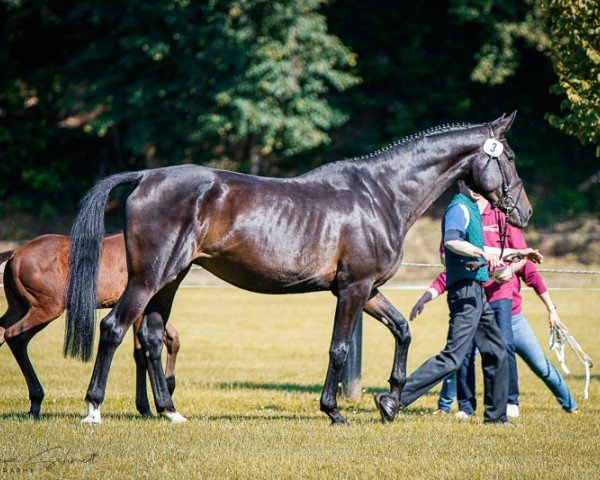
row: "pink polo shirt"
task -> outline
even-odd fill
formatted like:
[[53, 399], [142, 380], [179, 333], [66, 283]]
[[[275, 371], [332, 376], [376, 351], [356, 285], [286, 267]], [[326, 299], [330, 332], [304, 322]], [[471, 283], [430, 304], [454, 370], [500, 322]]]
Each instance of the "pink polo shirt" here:
[[[506, 223], [506, 216], [498, 209], [492, 209], [489, 202], [481, 214], [484, 234], [484, 245], [492, 247], [501, 248], [500, 229], [503, 230]], [[483, 284], [489, 303], [501, 299], [512, 299], [513, 295], [513, 288], [510, 281], [503, 284], [491, 280]], [[506, 243], [505, 247], [516, 249], [526, 248], [526, 244], [521, 232], [518, 228], [508, 225]]]
[[528, 260], [523, 267], [508, 283], [512, 286], [513, 292], [512, 315], [515, 315], [522, 312], [522, 298], [520, 294], [521, 284], [520, 280], [522, 279], [526, 285], [533, 288], [538, 295], [545, 293], [547, 289], [542, 277], [534, 263]]
[[[481, 215], [484, 234], [484, 245], [492, 247], [501, 248], [500, 232], [500, 228], [504, 229], [506, 219], [504, 214], [498, 209], [492, 209], [489, 203], [488, 203]], [[501, 284], [491, 280], [482, 284], [484, 288], [488, 302], [492, 302], [501, 299], [513, 299], [514, 289], [512, 281]], [[526, 243], [520, 230], [508, 224], [506, 243], [505, 248], [521, 249], [527, 247]], [[440, 294], [446, 290], [446, 274], [444, 270], [433, 282], [429, 287], [434, 289]], [[439, 250], [443, 253], [443, 245]]]

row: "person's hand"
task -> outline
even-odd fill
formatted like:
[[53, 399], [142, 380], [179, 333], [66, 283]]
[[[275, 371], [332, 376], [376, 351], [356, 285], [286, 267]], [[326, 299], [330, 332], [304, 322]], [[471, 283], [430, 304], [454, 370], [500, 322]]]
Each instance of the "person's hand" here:
[[558, 326], [560, 322], [560, 319], [555, 306], [549, 313], [549, 322], [550, 328], [553, 328]]
[[510, 267], [505, 267], [502, 273], [497, 274], [493, 275], [494, 272], [492, 270], [492, 276], [495, 281], [501, 284], [503, 284], [511, 280], [513, 276], [513, 269]]
[[518, 250], [518, 254], [522, 256], [523, 258], [527, 258], [533, 262], [538, 264], [543, 262], [543, 255], [538, 251], [540, 250], [529, 248], [524, 249]]
[[482, 251], [480, 255], [484, 260], [488, 262], [489, 268], [492, 271], [497, 269], [501, 267], [502, 265], [498, 255], [483, 251]]
[[413, 320], [419, 315], [421, 314], [424, 308], [426, 302], [425, 302], [423, 296], [422, 298], [418, 300], [416, 304], [413, 307], [410, 313], [409, 319], [412, 321]]

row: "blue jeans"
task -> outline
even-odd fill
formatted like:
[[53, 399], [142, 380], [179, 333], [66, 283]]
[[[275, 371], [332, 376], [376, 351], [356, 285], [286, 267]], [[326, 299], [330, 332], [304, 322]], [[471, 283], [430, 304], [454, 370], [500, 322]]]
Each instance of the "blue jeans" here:
[[558, 402], [566, 412], [570, 412], [577, 408], [575, 401], [569, 391], [564, 380], [558, 370], [552, 365], [544, 354], [529, 324], [522, 314], [512, 315], [512, 325], [514, 340], [514, 345], [516, 352], [527, 364], [536, 375], [543, 380], [546, 385], [555, 396]]
[[442, 388], [439, 395], [438, 402], [438, 409], [439, 409], [447, 413], [450, 413], [454, 399], [456, 396], [456, 373], [452, 373], [452, 374], [442, 381]]

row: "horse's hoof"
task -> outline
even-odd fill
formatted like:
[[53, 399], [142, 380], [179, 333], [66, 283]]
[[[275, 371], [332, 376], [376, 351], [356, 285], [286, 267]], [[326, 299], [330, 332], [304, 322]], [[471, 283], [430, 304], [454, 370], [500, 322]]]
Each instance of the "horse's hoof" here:
[[142, 417], [147, 418], [153, 418], [154, 416], [151, 410], [147, 409], [149, 410], [138, 409], [138, 411]]
[[101, 419], [93, 416], [86, 416], [82, 421], [81, 419], [81, 424], [100, 424], [102, 423]]
[[381, 392], [375, 395], [374, 398], [375, 403], [380, 413], [381, 417], [383, 423], [389, 423], [393, 421], [399, 408], [398, 402], [395, 400], [390, 398], [389, 394]]
[[91, 402], [87, 402], [88, 408], [88, 414], [81, 422], [81, 424], [98, 424], [102, 423], [100, 411], [100, 407], [95, 407]]
[[166, 378], [168, 390], [169, 394], [172, 396], [174, 392], [176, 385], [176, 380], [175, 376], [171, 376]]
[[36, 420], [40, 420], [40, 415], [39, 411], [35, 412], [36, 411], [29, 411], [28, 413], [28, 417], [31, 419]]
[[341, 417], [340, 419], [332, 420], [331, 426], [350, 426], [350, 424], [345, 418]]
[[168, 411], [164, 411], [159, 414], [166, 418], [173, 423], [183, 423], [187, 422], [187, 419], [182, 415], [175, 411], [174, 412]]

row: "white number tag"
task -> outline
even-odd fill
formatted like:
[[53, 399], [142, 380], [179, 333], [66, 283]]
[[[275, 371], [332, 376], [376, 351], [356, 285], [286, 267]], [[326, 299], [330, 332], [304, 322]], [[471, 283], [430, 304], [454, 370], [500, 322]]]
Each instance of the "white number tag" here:
[[496, 139], [490, 138], [485, 141], [483, 148], [485, 153], [493, 157], [499, 157], [502, 153], [504, 148], [502, 143]]

